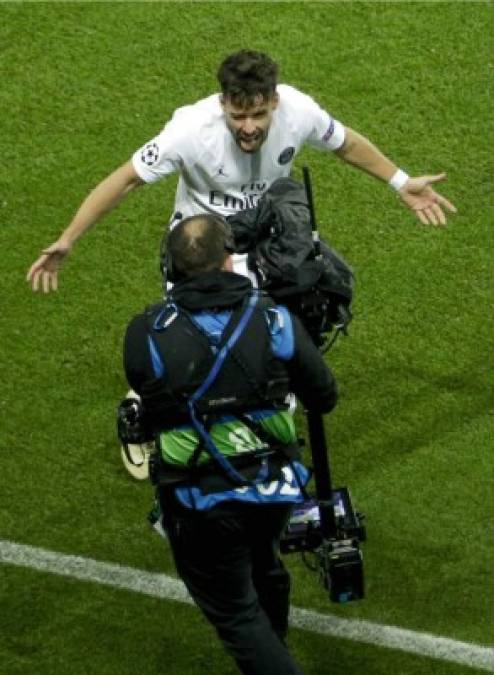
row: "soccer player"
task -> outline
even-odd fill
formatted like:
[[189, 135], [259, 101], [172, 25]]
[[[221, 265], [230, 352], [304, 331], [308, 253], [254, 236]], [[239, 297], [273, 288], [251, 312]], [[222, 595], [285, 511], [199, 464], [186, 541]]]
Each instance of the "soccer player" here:
[[[305, 143], [321, 150], [333, 152], [344, 161], [389, 184], [423, 224], [443, 225], [447, 222], [444, 209], [455, 212], [453, 205], [431, 187], [444, 178], [444, 174], [411, 178], [363, 136], [335, 119], [309, 96], [286, 84], [278, 84], [278, 65], [267, 55], [256, 51], [242, 50], [227, 57], [220, 66], [218, 75], [221, 91], [195, 103], [178, 109], [160, 133], [136, 152], [132, 158], [107, 177], [86, 197], [69, 225], [56, 242], [45, 249], [28, 271], [27, 278], [35, 291], [41, 287], [45, 293], [58, 288], [58, 269], [77, 240], [106, 213], [113, 209], [134, 189], [147, 183], [153, 183], [176, 171], [179, 177], [171, 226], [183, 218], [206, 212], [229, 215], [241, 209], [252, 208], [274, 180], [289, 175], [295, 156]], [[236, 270], [241, 272], [242, 260], [238, 260]]]

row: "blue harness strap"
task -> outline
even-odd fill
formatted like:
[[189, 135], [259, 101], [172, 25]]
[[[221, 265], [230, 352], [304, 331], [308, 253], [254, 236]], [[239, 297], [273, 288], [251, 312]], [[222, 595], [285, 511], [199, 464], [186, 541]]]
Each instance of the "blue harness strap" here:
[[[246, 308], [234, 330], [227, 341], [219, 351], [211, 369], [203, 382], [191, 396], [187, 404], [191, 420], [193, 425], [203, 441], [205, 449], [210, 455], [222, 468], [232, 481], [240, 485], [252, 484], [252, 481], [246, 480], [244, 476], [236, 470], [216, 446], [213, 440], [197, 414], [195, 407], [197, 403], [209, 388], [215, 381], [229, 353], [245, 329], [258, 302], [258, 295], [254, 292], [250, 297]], [[266, 476], [259, 476], [257, 480], [263, 480]]]

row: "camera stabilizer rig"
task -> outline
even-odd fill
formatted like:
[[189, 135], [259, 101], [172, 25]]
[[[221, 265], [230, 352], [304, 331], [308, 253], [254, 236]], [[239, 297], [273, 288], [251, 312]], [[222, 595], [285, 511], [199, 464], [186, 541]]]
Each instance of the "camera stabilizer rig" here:
[[[364, 598], [363, 557], [358, 543], [366, 540], [366, 532], [363, 523], [364, 516], [355, 510], [347, 487], [333, 488], [323, 418], [321, 414], [306, 411], [311, 451], [312, 455], [316, 495], [295, 508], [280, 543], [281, 553], [301, 552], [304, 560], [310, 569], [319, 571], [320, 579], [323, 585], [328, 590], [331, 601], [343, 603]], [[321, 255], [308, 168], [304, 166], [303, 171], [305, 188], [310, 212], [314, 250], [316, 259]], [[306, 555], [311, 552], [316, 558], [316, 565], [310, 563]], [[318, 346], [324, 343], [320, 336], [315, 336], [310, 333]], [[324, 321], [320, 324], [325, 326], [324, 333], [328, 326]], [[340, 326], [335, 326], [337, 336]]]
[[[366, 534], [362, 514], [355, 511], [348, 488], [344, 487], [333, 489], [322, 415], [306, 411], [313, 463], [316, 496], [305, 501], [295, 508], [280, 543], [281, 553], [301, 552], [304, 560], [309, 568], [319, 572], [321, 582], [328, 591], [332, 602], [343, 603], [364, 598], [363, 558], [358, 543], [366, 540]], [[307, 557], [306, 553], [313, 553], [318, 565], [311, 564]]]

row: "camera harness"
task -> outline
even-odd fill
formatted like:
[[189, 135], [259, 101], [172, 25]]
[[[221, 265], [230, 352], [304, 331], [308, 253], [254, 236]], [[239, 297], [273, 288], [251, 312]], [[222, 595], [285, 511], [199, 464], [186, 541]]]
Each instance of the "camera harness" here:
[[[209, 431], [214, 421], [215, 413], [211, 417], [199, 410], [200, 403], [217, 380], [220, 373], [229, 357], [240, 366], [250, 387], [255, 393], [255, 401], [264, 404], [270, 400], [262, 391], [255, 377], [249, 376], [249, 371], [235, 353], [233, 349], [249, 324], [255, 311], [264, 309], [259, 306], [260, 294], [252, 291], [238, 310], [234, 310], [222, 333], [232, 331], [219, 347], [213, 363], [203, 381], [186, 400], [187, 416], [199, 437], [199, 441], [187, 465], [187, 473], [193, 482], [199, 470], [197, 463], [202, 452], [206, 451], [226, 479], [224, 489], [245, 486], [254, 486], [279, 477], [279, 471], [273, 475], [273, 467], [269, 466], [268, 457], [274, 455], [291, 466], [297, 485], [305, 496], [304, 486], [298, 469], [292, 465], [293, 460], [298, 458], [299, 449], [296, 443], [284, 444], [259, 427], [247, 414], [234, 410], [233, 414], [261, 440], [262, 448], [242, 453], [231, 461], [218, 449]], [[206, 338], [210, 347], [212, 346], [211, 336], [197, 323], [187, 310], [170, 300], [147, 326], [159, 334], [170, 327], [180, 314], [187, 319], [189, 324]], [[155, 374], [159, 379], [163, 377], [164, 367], [158, 348], [150, 334], [148, 334], [148, 341]], [[249, 460], [251, 468], [254, 461], [257, 474], [252, 478], [248, 478], [233, 465], [249, 468]], [[278, 399], [282, 398], [276, 384], [274, 389]], [[218, 409], [218, 413], [224, 413], [228, 406]], [[165, 483], [169, 482], [165, 476]]]
[[[228, 355], [247, 325], [258, 302], [258, 294], [251, 294], [246, 309], [226, 343], [220, 350], [211, 369], [206, 378], [200, 386], [189, 399], [187, 405], [191, 421], [202, 441], [194, 453], [192, 460], [201, 449], [202, 444], [212, 458], [223, 470], [233, 482], [243, 486], [246, 482], [245, 477], [237, 471], [216, 446], [204, 423], [196, 409], [196, 404], [215, 381]], [[266, 471], [264, 477], [258, 477], [258, 481], [266, 477]]]

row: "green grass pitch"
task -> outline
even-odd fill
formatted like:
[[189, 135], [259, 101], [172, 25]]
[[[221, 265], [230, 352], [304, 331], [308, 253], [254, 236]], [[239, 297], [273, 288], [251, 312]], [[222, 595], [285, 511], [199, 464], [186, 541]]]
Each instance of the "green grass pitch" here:
[[[294, 557], [286, 559], [293, 576], [293, 604], [344, 617], [366, 619], [485, 645], [494, 645], [494, 539], [493, 257], [493, 6], [489, 3], [398, 2], [36, 3], [0, 3], [1, 116], [0, 233], [2, 248], [0, 333], [1, 413], [0, 538], [157, 572], [175, 573], [169, 552], [144, 521], [151, 502], [151, 486], [133, 481], [122, 467], [115, 437], [114, 409], [126, 388], [121, 366], [122, 335], [131, 315], [159, 296], [158, 243], [173, 204], [175, 178], [140, 190], [78, 243], [61, 276], [58, 294], [33, 295], [23, 278], [40, 249], [55, 239], [87, 192], [162, 127], [174, 108], [216, 91], [215, 70], [224, 55], [243, 46], [268, 51], [281, 65], [282, 79], [311, 94], [340, 120], [368, 136], [410, 174], [448, 172], [441, 190], [459, 209], [445, 229], [422, 227], [387, 187], [325, 155], [307, 149], [297, 161], [295, 176], [309, 163], [321, 231], [353, 266], [357, 280], [351, 337], [340, 341], [328, 356], [341, 388], [340, 406], [326, 421], [335, 482], [348, 485], [359, 508], [367, 514], [368, 540], [364, 547], [367, 599], [344, 607], [331, 606], [313, 575]], [[0, 568], [0, 673], [7, 675], [206, 675], [233, 675], [235, 669], [196, 609], [2, 564]], [[306, 673], [468, 675], [474, 668], [294, 630], [289, 645]]]

